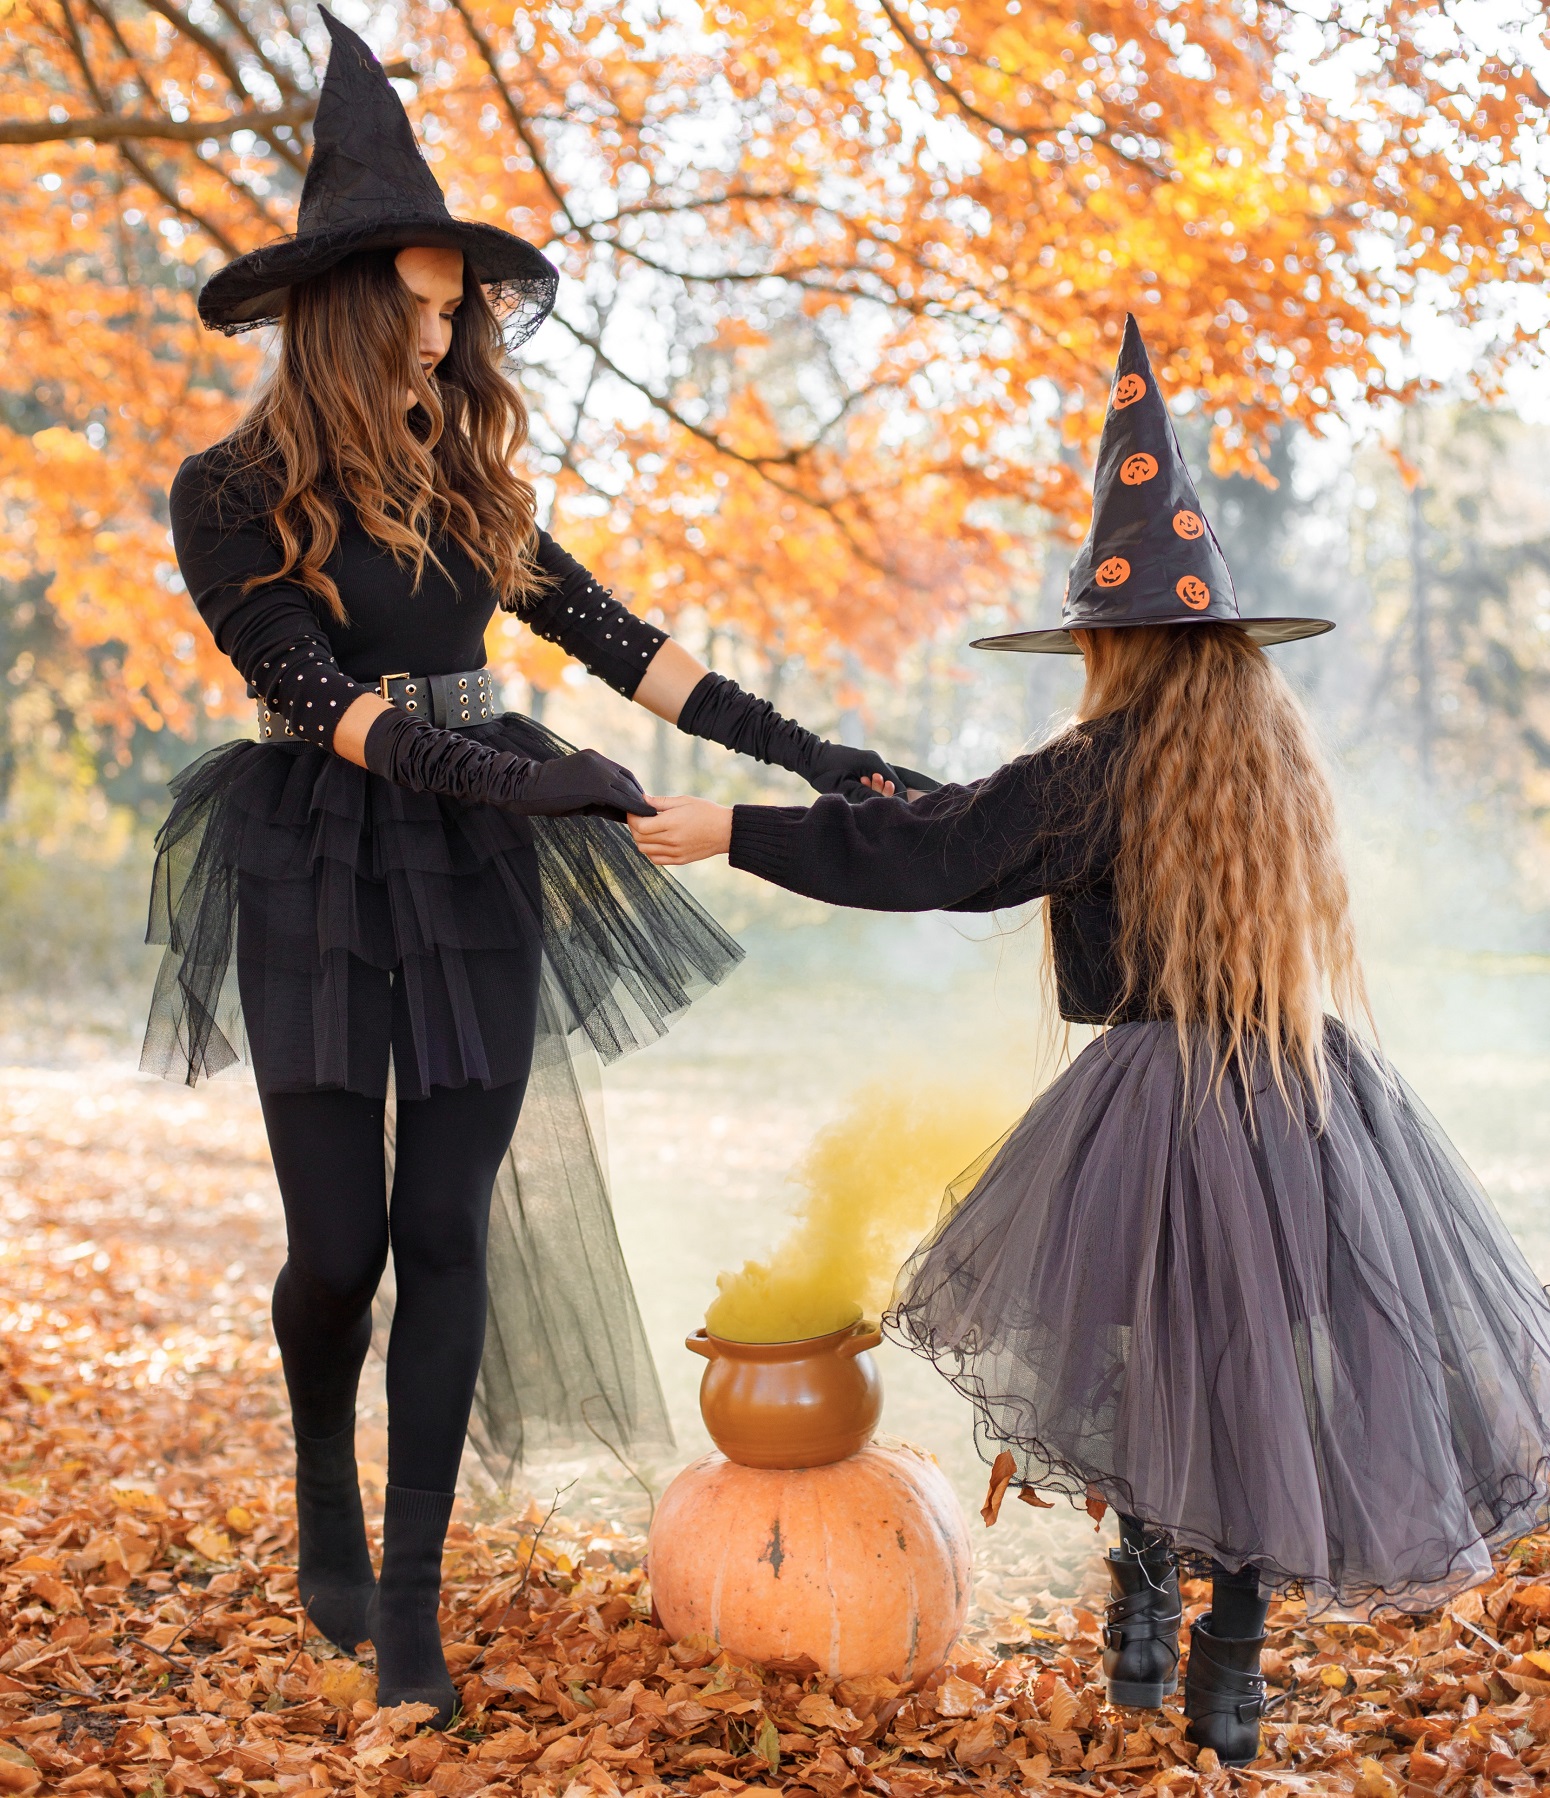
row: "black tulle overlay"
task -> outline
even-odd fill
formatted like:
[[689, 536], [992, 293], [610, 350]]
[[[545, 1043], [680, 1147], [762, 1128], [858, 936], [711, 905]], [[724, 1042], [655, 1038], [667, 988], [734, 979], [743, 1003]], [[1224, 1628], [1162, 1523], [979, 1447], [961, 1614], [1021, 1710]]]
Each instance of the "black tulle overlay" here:
[[[522, 1118], [496, 1185], [491, 1222], [489, 1330], [471, 1439], [498, 1478], [522, 1458], [606, 1444], [638, 1452], [671, 1445], [671, 1432], [615, 1230], [596, 1125], [584, 1097], [597, 1066], [651, 1042], [741, 959], [741, 949], [677, 883], [638, 854], [625, 826], [595, 818], [528, 818], [399, 789], [330, 753], [304, 744], [236, 742], [208, 753], [174, 780], [174, 806], [159, 836], [147, 940], [164, 945], [140, 1065], [191, 1084], [249, 1060], [266, 1091], [335, 1087], [382, 1096], [390, 1065], [398, 1099], [421, 1098], [432, 1086], [499, 1085], [524, 1076], [528, 1037], [520, 1024], [537, 1003], [538, 1029]], [[511, 713], [467, 733], [488, 746], [548, 760], [570, 747], [528, 719]]]
[[1305, 1095], [1289, 1105], [1261, 1069], [1249, 1109], [1229, 1086], [1222, 1104], [1186, 1080], [1171, 1024], [1120, 1025], [1089, 1046], [969, 1176], [901, 1275], [889, 1330], [934, 1363], [976, 1406], [981, 1453], [1010, 1448], [1025, 1482], [1081, 1500], [1094, 1491], [1112, 1506], [1169, 1531], [1185, 1553], [1259, 1569], [1263, 1589], [1300, 1588], [1314, 1607], [1429, 1609], [1490, 1573], [1490, 1556], [1550, 1518], [1550, 1301], [1481, 1187], [1410, 1090], [1336, 1023], [1327, 1030], [1332, 1086], [1322, 1127]]

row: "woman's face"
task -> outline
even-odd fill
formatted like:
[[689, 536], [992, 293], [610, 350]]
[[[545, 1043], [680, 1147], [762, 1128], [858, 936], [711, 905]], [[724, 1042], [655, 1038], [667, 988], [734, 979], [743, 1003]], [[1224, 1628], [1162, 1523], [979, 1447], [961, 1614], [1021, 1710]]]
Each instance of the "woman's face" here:
[[422, 367], [428, 374], [441, 362], [450, 347], [454, 318], [463, 296], [463, 258], [459, 250], [413, 245], [397, 252], [394, 267], [416, 302], [418, 323], [417, 348]]

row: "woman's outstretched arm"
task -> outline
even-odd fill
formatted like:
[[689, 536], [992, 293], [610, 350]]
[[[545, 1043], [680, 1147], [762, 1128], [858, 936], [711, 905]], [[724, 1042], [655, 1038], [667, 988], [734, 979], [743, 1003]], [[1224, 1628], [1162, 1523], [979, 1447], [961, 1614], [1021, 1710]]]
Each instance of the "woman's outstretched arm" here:
[[659, 630], [626, 609], [546, 532], [539, 531], [534, 560], [549, 578], [548, 590], [524, 609], [522, 616], [536, 634], [556, 643], [597, 677], [656, 716], [688, 733], [800, 775], [818, 790], [862, 799], [868, 791], [903, 791], [894, 768], [875, 752], [828, 742], [774, 711], [769, 703], [710, 669]]

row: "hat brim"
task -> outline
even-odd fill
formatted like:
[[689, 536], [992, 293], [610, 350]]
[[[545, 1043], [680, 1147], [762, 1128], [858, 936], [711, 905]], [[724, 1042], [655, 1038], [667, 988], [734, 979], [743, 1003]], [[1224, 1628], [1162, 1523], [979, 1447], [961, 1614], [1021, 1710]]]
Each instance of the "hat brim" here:
[[[1236, 619], [1202, 618], [1165, 621], [1183, 626], [1194, 624], [1230, 624], [1241, 629], [1257, 646], [1270, 647], [1327, 633], [1336, 627], [1333, 620], [1310, 618], [1246, 618]], [[1070, 629], [1055, 628], [1046, 630], [1021, 631], [973, 640], [970, 646], [977, 649], [1030, 653], [1077, 655], [1082, 653]], [[1077, 628], [1089, 629], [1118, 629], [1157, 624], [1155, 619], [1111, 620]]]
[[327, 272], [350, 255], [365, 251], [423, 245], [460, 250], [478, 282], [498, 290], [499, 309], [519, 312], [522, 338], [531, 334], [553, 306], [559, 273], [532, 244], [498, 227], [443, 215], [409, 215], [281, 239], [235, 259], [212, 276], [199, 295], [198, 310], [205, 326], [229, 334], [279, 322], [289, 287]]

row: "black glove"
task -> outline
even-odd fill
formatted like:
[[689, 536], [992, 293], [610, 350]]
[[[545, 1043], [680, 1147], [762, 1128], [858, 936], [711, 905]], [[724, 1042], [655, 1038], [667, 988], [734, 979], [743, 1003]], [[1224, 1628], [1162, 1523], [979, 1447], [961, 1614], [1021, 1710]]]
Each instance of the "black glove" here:
[[698, 683], [684, 703], [678, 719], [678, 729], [796, 773], [821, 793], [840, 793], [854, 802], [877, 796], [874, 789], [862, 784], [862, 777], [874, 773], [893, 783], [898, 796], [904, 796], [905, 784], [899, 774], [874, 752], [830, 743], [776, 712], [769, 702], [742, 690], [735, 682], [711, 671]]
[[532, 816], [595, 815], [623, 822], [627, 814], [655, 816], [632, 773], [594, 751], [586, 750], [543, 762], [487, 747], [456, 731], [440, 729], [395, 707], [381, 713], [370, 727], [363, 747], [367, 769], [398, 786], [445, 795], [469, 804], [488, 804]]
[[939, 790], [943, 783], [928, 775], [900, 764], [895, 764], [897, 775], [903, 778], [905, 792], [911, 791], [923, 795]]

